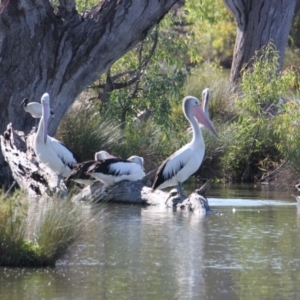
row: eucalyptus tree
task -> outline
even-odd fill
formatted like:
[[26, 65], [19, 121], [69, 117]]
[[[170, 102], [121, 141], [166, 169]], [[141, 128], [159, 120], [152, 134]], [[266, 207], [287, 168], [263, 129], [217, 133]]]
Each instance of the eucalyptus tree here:
[[254, 57], [256, 51], [260, 51], [263, 47], [272, 42], [279, 54], [279, 69], [282, 69], [289, 33], [291, 28], [293, 17], [299, 8], [300, 0], [254, 0], [250, 1], [238, 0], [223, 0], [235, 18], [237, 25], [237, 30], [236, 39], [230, 77], [231, 85], [234, 89], [239, 82], [241, 77], [241, 71], [244, 65], [247, 64], [251, 66], [251, 58]]
[[[93, 82], [119, 58], [131, 49], [149, 33], [153, 26], [157, 24], [178, 0], [141, 0], [137, 1], [117, 0], [107, 0], [99, 1], [95, 6], [78, 13], [75, 0], [59, 0], [57, 7], [53, 1], [45, 0], [6, 0], [1, 2], [0, 11], [0, 85], [1, 89], [0, 98], [0, 131], [3, 132], [8, 122], [13, 122], [15, 128], [26, 132], [30, 130], [35, 121], [22, 110], [20, 103], [23, 98], [27, 97], [32, 101], [39, 101], [41, 96], [45, 91], [50, 94], [52, 108], [55, 112], [55, 118], [49, 123], [49, 134], [54, 134], [60, 121], [76, 98], [81, 92]], [[4, 173], [3, 158], [0, 158], [0, 178]]]

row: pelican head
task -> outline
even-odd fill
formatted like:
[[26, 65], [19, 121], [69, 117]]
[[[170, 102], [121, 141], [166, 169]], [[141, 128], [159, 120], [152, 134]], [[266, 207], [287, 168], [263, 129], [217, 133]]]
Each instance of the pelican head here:
[[199, 99], [195, 97], [191, 96], [188, 96], [184, 98], [183, 103], [183, 110], [185, 115], [188, 120], [191, 120], [192, 116], [193, 116], [202, 124], [215, 135], [218, 136], [218, 135], [211, 121], [204, 111], [202, 110]]
[[137, 164], [141, 166], [142, 170], [144, 169], [144, 159], [142, 157], [138, 156], [132, 156], [127, 159], [127, 160]]
[[46, 143], [47, 139], [47, 133], [48, 121], [50, 114], [50, 97], [48, 93], [44, 93], [42, 96], [41, 100], [42, 108], [43, 125], [44, 127], [44, 143]]
[[96, 152], [95, 155], [95, 161], [99, 161], [108, 159], [112, 158], [116, 158], [115, 156], [111, 155], [106, 151], [102, 150], [103, 151]]

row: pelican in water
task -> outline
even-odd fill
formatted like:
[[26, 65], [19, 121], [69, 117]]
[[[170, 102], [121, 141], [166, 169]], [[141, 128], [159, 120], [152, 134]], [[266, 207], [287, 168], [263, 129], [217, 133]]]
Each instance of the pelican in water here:
[[77, 183], [83, 184], [85, 185], [89, 185], [93, 184], [96, 180], [86, 173], [89, 168], [97, 162], [106, 160], [107, 159], [116, 158], [116, 157], [109, 154], [108, 152], [104, 151], [100, 151], [95, 153], [95, 155], [94, 160], [91, 160], [80, 163], [77, 163], [73, 169], [71, 170], [71, 174], [67, 179], [67, 181], [71, 180]]
[[140, 179], [145, 176], [143, 168], [144, 161], [142, 157], [136, 156], [130, 156], [127, 160], [119, 158], [113, 158], [105, 160], [101, 162], [97, 162], [90, 167], [86, 173], [105, 184], [106, 185], [113, 185], [121, 181], [127, 180], [130, 181], [136, 181]]
[[41, 99], [42, 109], [42, 114], [34, 141], [34, 149], [37, 156], [40, 161], [54, 171], [57, 175], [57, 186], [58, 188], [62, 177], [67, 177], [71, 174], [71, 170], [74, 166], [79, 160], [76, 154], [75, 154], [68, 148], [63, 144], [54, 138], [47, 135], [48, 120], [50, 115], [50, 98], [48, 93], [44, 93]]
[[[208, 116], [209, 89], [205, 89], [202, 94], [203, 103], [201, 109], [200, 102], [196, 97], [188, 96], [183, 99], [183, 113], [191, 125], [193, 133], [192, 141], [184, 146], [169, 157], [161, 164], [156, 173], [152, 187], [152, 192], [156, 189], [164, 189], [164, 188], [177, 185], [177, 193], [181, 196], [185, 197], [182, 187], [182, 183], [197, 171], [201, 165], [205, 151], [205, 146], [201, 127], [204, 126], [211, 131], [214, 135], [218, 136], [214, 127]], [[203, 125], [199, 126], [198, 121]]]
[[[42, 116], [42, 104], [37, 102], [32, 102], [28, 103], [28, 98], [24, 98], [21, 103], [21, 104], [26, 112], [30, 113], [33, 118], [41, 118]], [[50, 114], [53, 118], [54, 117], [54, 113], [50, 110]]]

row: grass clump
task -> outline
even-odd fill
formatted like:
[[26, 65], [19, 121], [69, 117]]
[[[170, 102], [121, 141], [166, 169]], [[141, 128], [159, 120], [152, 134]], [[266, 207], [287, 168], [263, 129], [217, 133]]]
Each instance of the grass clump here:
[[54, 265], [57, 260], [62, 257], [73, 243], [79, 239], [82, 234], [82, 231], [86, 224], [86, 220], [82, 217], [82, 209], [70, 201], [57, 199], [48, 201], [46, 210], [43, 215], [35, 235], [36, 236], [35, 240], [36, 244], [39, 248], [40, 263], [48, 265]]
[[25, 265], [30, 262], [35, 262], [36, 258], [35, 250], [34, 245], [24, 239], [25, 233], [27, 210], [27, 203], [21, 203], [19, 197], [18, 192], [11, 197], [4, 201], [4, 195], [0, 201], [0, 266], [21, 266]]
[[47, 203], [39, 204], [40, 208], [38, 210], [29, 208], [33, 204], [23, 195], [16, 193], [12, 196], [5, 199], [0, 199], [0, 266], [21, 267], [35, 267], [54, 266], [56, 261], [63, 256], [73, 243], [78, 240], [81, 235], [85, 222], [80, 209], [74, 204], [67, 201], [59, 201], [49, 200]]
[[78, 155], [82, 161], [93, 159], [95, 153], [101, 150], [105, 150], [112, 153], [117, 152], [122, 146], [123, 133], [119, 126], [118, 126], [106, 116], [100, 118], [100, 114], [94, 105], [89, 105], [85, 108], [83, 103], [82, 106], [74, 108], [68, 113], [62, 121], [58, 129], [57, 138], [62, 141]]

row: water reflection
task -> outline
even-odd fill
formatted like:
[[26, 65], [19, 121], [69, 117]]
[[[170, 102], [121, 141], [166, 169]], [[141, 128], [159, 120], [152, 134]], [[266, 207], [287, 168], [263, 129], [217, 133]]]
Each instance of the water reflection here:
[[266, 197], [265, 191], [243, 189], [220, 192], [223, 188], [213, 188], [209, 192], [209, 202], [213, 211], [211, 215], [204, 217], [184, 211], [175, 211], [161, 207], [144, 207], [124, 205], [107, 205], [99, 211], [85, 207], [85, 213], [90, 214], [91, 223], [82, 241], [53, 269], [41, 270], [0, 268], [0, 299], [278, 299], [297, 298], [300, 269], [299, 209], [295, 201], [289, 194], [268, 192]]

